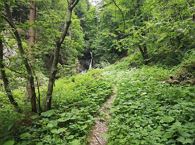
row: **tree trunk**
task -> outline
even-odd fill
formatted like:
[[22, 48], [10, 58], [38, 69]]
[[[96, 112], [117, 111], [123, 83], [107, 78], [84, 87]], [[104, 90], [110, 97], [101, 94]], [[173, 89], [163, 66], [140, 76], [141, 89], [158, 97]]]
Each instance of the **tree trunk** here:
[[18, 104], [15, 100], [12, 93], [9, 85], [9, 81], [6, 74], [5, 69], [5, 67], [3, 61], [3, 43], [1, 39], [0, 40], [0, 71], [4, 86], [4, 88], [6, 92], [8, 98], [10, 102], [15, 108], [17, 112], [21, 112], [20, 108], [19, 108]]
[[49, 79], [47, 94], [46, 106], [46, 110], [50, 110], [51, 108], [52, 95], [53, 91], [53, 87], [55, 82], [55, 78], [57, 71], [57, 66], [59, 58], [60, 49], [61, 47], [60, 45], [56, 43], [56, 48], [54, 54], [54, 60], [53, 60], [51, 69]]
[[35, 38], [36, 32], [33, 25], [34, 25], [36, 18], [36, 7], [35, 0], [30, 0], [30, 7], [29, 22], [30, 27], [29, 30], [29, 52], [31, 60], [33, 60], [33, 47], [35, 43]]
[[61, 46], [64, 41], [64, 40], [68, 33], [69, 28], [71, 24], [72, 12], [74, 8], [77, 4], [80, 1], [78, 0], [67, 0], [68, 4], [67, 13], [66, 19], [63, 31], [60, 38], [56, 41], [56, 44], [54, 52], [54, 57], [51, 68], [50, 73], [48, 87], [46, 101], [46, 110], [50, 110], [51, 109], [52, 99], [53, 89], [55, 81], [57, 71], [57, 67], [60, 55], [60, 52]]
[[[29, 48], [28, 46], [29, 50], [28, 48], [29, 57], [32, 62], [34, 62], [33, 59], [34, 61], [33, 54], [33, 48], [35, 41], [35, 31], [33, 27], [34, 21], [35, 23], [36, 15], [36, 9], [35, 2], [34, 0], [30, 0], [30, 6], [29, 11], [30, 9], [29, 18], [29, 23], [30, 27], [29, 25], [28, 42], [28, 44]], [[31, 89], [29, 81], [28, 81], [26, 85], [26, 89], [28, 94], [28, 98], [27, 98], [29, 101], [32, 95]]]
[[139, 49], [143, 58], [145, 66], [146, 65], [148, 64], [148, 58], [149, 60], [147, 48], [146, 46], [141, 47], [143, 46], [138, 46]]
[[[29, 21], [30, 26], [29, 31], [29, 56], [32, 63], [34, 63], [35, 62], [33, 54], [33, 48], [35, 44], [36, 40], [36, 31], [34, 27], [35, 22], [36, 18], [36, 1], [34, 0], [30, 0], [30, 6]], [[35, 71], [34, 73], [35, 79], [37, 84], [38, 98], [37, 96], [38, 107], [38, 109], [37, 107], [39, 113], [43, 110], [41, 109], [40, 96], [39, 83], [38, 76], [37, 78]], [[30, 90], [30, 87], [29, 83], [27, 84], [28, 90]], [[31, 94], [28, 96], [32, 96], [32, 93], [29, 91]]]
[[31, 102], [32, 112], [37, 112], [36, 101], [36, 95], [34, 82], [34, 78], [33, 71], [29, 62], [27, 58], [27, 56], [24, 50], [22, 43], [21, 38], [14, 23], [12, 18], [10, 8], [9, 6], [5, 1], [4, 5], [5, 3], [5, 8], [6, 16], [3, 16], [3, 17], [8, 23], [12, 29], [14, 35], [17, 42], [18, 48], [20, 54], [25, 67], [28, 74], [27, 79], [28, 83], [29, 81], [30, 87], [29, 86], [31, 93]]

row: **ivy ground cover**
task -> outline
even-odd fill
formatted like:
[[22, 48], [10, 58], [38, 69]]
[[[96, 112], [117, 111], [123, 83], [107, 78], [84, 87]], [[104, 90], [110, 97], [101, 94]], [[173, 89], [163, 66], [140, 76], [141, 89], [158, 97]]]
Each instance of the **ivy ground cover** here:
[[170, 71], [161, 68], [155, 67], [144, 67], [141, 69], [137, 69], [133, 71], [133, 75], [124, 72], [123, 81], [119, 81], [118, 88], [118, 94], [116, 99], [113, 105], [112, 112], [112, 118], [109, 127], [109, 145], [141, 145], [139, 144], [148, 145], [179, 145], [186, 144], [191, 145], [195, 143], [194, 137], [195, 137], [195, 96], [195, 91], [194, 86], [184, 85], [186, 86], [176, 85], [171, 86], [162, 81], [165, 78], [170, 74]]
[[[87, 138], [95, 119], [94, 119], [97, 114], [100, 107], [105, 101], [112, 93], [111, 84], [102, 79], [101, 70], [94, 70], [84, 74], [82, 74], [68, 78], [60, 79], [56, 82], [56, 85], [54, 89], [53, 103], [54, 103], [53, 109], [49, 111], [41, 113], [41, 115], [35, 115], [23, 118], [23, 120], [19, 119], [19, 124], [13, 125], [10, 129], [9, 135], [6, 139], [1, 138], [2, 143], [6, 145], [6, 144], [13, 145], [11, 144], [24, 145], [74, 145], [87, 144]], [[44, 94], [44, 89], [42, 91]]]

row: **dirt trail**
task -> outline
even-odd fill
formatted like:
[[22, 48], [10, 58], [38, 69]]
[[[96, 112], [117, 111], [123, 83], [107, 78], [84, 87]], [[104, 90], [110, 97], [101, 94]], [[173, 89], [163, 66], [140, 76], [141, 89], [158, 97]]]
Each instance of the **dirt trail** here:
[[[106, 133], [108, 129], [108, 122], [110, 118], [110, 110], [113, 102], [116, 96], [116, 89], [115, 87], [113, 93], [110, 97], [102, 106], [99, 111], [100, 111], [100, 116], [96, 118], [95, 124], [93, 128], [92, 129], [89, 139], [89, 145], [106, 145], [107, 143], [105, 136]], [[100, 117], [102, 113], [102, 115], [104, 116]]]

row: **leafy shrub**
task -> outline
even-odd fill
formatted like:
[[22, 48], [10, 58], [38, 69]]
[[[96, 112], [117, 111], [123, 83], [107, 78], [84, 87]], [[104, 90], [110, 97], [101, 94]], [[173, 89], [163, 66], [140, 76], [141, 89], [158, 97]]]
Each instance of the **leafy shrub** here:
[[52, 110], [46, 112], [42, 112], [40, 116], [36, 115], [21, 120], [17, 127], [17, 133], [15, 136], [15, 142], [20, 145], [43, 144], [68, 144], [72, 145], [74, 144], [78, 145], [87, 143], [87, 137], [90, 130], [94, 122], [94, 118], [98, 113], [98, 111], [102, 103], [111, 95], [112, 91], [110, 83], [106, 82], [101, 75], [102, 71], [100, 70], [93, 70], [85, 74], [78, 75], [68, 78], [60, 79], [56, 81], [56, 85], [54, 89], [53, 102], [54, 106]]
[[122, 145], [133, 144], [140, 144], [149, 145], [154, 144], [158, 145], [171, 144], [194, 144], [195, 128], [195, 120], [194, 116], [195, 112], [194, 106], [195, 92], [194, 87], [190, 86], [169, 86], [168, 84], [164, 84], [161, 80], [167, 76], [170, 72], [170, 71], [155, 67], [143, 67], [145, 68], [134, 70], [132, 75], [128, 74], [124, 74], [123, 77], [124, 77], [123, 81], [119, 81], [118, 88], [118, 95], [114, 103], [112, 110], [112, 117], [111, 121], [109, 125], [109, 145], [114, 145], [118, 144]]
[[135, 53], [128, 55], [130, 56], [125, 57], [119, 61], [117, 62], [113, 65], [108, 66], [106, 69], [106, 70], [110, 69], [108, 70], [123, 70], [131, 68], [138, 68], [142, 66], [143, 65], [142, 58], [141, 54], [139, 52], [135, 52]]
[[[21, 114], [16, 112], [14, 108], [10, 103], [8, 100], [7, 96], [2, 92], [0, 92], [0, 144], [2, 144], [2, 141], [10, 138], [9, 134], [13, 133], [13, 128], [15, 124], [15, 122], [22, 118], [22, 115]], [[17, 95], [16, 98], [18, 102], [20, 105], [22, 104], [20, 100], [19, 102], [19, 97]]]
[[182, 63], [178, 66], [175, 68], [177, 76], [178, 75], [191, 75], [191, 77], [195, 78], [195, 52], [194, 50], [192, 51], [188, 51], [190, 52], [186, 53]]

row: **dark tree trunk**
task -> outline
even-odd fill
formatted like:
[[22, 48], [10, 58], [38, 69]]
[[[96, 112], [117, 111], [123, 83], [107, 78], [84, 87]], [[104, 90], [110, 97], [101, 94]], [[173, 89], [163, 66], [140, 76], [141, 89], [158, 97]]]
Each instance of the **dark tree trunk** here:
[[30, 88], [29, 86], [31, 93], [30, 93], [31, 95], [31, 102], [32, 112], [37, 112], [36, 101], [36, 95], [34, 82], [34, 78], [33, 71], [29, 62], [27, 58], [27, 56], [24, 50], [22, 43], [21, 38], [14, 23], [12, 18], [10, 9], [9, 5], [5, 2], [5, 6], [6, 16], [3, 16], [3, 17], [8, 23], [12, 29], [14, 35], [17, 42], [18, 48], [20, 54], [25, 67], [28, 74], [27, 78], [28, 84], [29, 82]]
[[59, 58], [59, 56], [61, 45], [60, 46], [57, 42], [56, 44], [56, 48], [54, 54], [54, 58], [53, 60], [51, 69], [49, 79], [47, 94], [46, 103], [46, 110], [50, 110], [51, 108], [52, 95], [53, 91], [53, 87], [55, 82], [55, 78], [57, 71], [57, 66]]
[[145, 66], [146, 64], [147, 66], [149, 59], [147, 48], [146, 46], [138, 46], [139, 49], [143, 58]]
[[74, 8], [77, 4], [80, 1], [78, 0], [67, 0], [68, 4], [67, 13], [66, 19], [63, 31], [60, 38], [56, 41], [56, 44], [54, 52], [54, 58], [52, 64], [52, 66], [50, 72], [48, 87], [47, 93], [46, 104], [46, 110], [50, 110], [51, 109], [52, 99], [53, 89], [55, 81], [57, 70], [57, 66], [59, 61], [60, 53], [61, 46], [64, 41], [64, 40], [68, 33], [68, 30], [71, 24], [72, 12]]
[[9, 81], [6, 74], [5, 69], [5, 67], [3, 61], [3, 43], [1, 39], [0, 40], [0, 71], [4, 86], [4, 88], [6, 92], [8, 98], [10, 102], [15, 108], [17, 112], [21, 112], [20, 108], [19, 108], [18, 104], [15, 100], [12, 93], [9, 85]]

